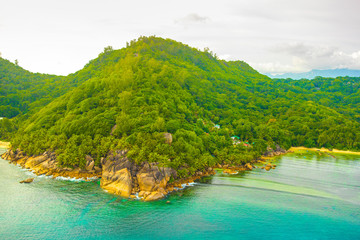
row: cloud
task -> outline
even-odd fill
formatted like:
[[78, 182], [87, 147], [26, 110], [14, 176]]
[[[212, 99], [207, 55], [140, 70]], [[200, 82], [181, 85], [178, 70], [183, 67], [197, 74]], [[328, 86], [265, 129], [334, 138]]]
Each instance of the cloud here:
[[257, 70], [262, 73], [267, 73], [278, 74], [290, 72], [303, 72], [302, 68], [299, 68], [299, 66], [277, 62], [272, 62], [258, 63], [254, 63], [250, 62], [249, 64]]
[[[286, 56], [283, 61], [259, 63], [255, 63], [253, 67], [257, 68], [260, 72], [269, 73], [303, 72], [305, 72], [314, 69], [332, 69], [339, 68], [360, 69], [360, 51], [346, 52], [334, 46], [322, 45], [314, 45], [301, 42], [293, 42], [272, 46], [269, 51], [276, 55], [281, 56], [281, 55]], [[275, 56], [274, 59], [278, 59]]]
[[327, 57], [331, 57], [337, 50], [338, 52], [338, 48], [330, 46], [314, 45], [309, 45], [304, 43], [298, 42], [294, 42], [290, 43], [287, 43], [275, 46], [271, 49], [269, 50], [275, 52], [279, 52], [293, 56], [304, 58], [312, 58]]
[[352, 53], [351, 56], [354, 60], [360, 60], [360, 51], [359, 51]]
[[218, 56], [218, 58], [223, 60], [228, 61], [232, 60], [232, 56], [229, 54], [225, 54]]
[[[222, 59], [233, 60], [240, 59], [267, 71], [305, 71], [315, 68], [335, 68], [339, 66], [359, 66], [360, 52], [360, 31], [356, 31], [360, 18], [359, 12], [360, 0], [304, 0], [300, 1], [270, 0], [238, 1], [230, 0], [220, 1], [186, 0], [181, 2], [167, 1], [124, 1], [108, 0], [106, 5], [96, 0], [58, 1], [55, 5], [46, 0], [34, 1], [19, 0], [17, 1], [7, 1], [0, 16], [1, 51], [10, 59], [18, 58], [25, 67], [25, 59], [29, 70], [42, 72], [67, 74], [79, 69], [92, 58], [97, 56], [104, 46], [123, 47], [127, 41], [142, 36], [155, 35], [180, 41], [200, 49], [208, 47]], [[61, 58], [63, 65], [55, 69], [53, 62]], [[125, 10], [118, 15], [119, 9]], [[23, 7], [19, 8], [19, 1]], [[274, 46], [270, 50], [267, 46]], [[45, 63], [42, 59], [49, 59]]]
[[195, 13], [192, 13], [182, 18], [177, 19], [176, 18], [175, 23], [178, 24], [188, 25], [193, 24], [205, 23], [210, 20], [209, 19], [208, 17], [204, 17], [199, 15]]

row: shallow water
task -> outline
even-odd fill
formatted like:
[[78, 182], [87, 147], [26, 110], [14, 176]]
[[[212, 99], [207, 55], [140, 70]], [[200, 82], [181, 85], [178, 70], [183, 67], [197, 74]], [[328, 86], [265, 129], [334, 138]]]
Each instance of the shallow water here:
[[[326, 155], [319, 156], [317, 152], [304, 152], [300, 154], [289, 154], [276, 159], [277, 168], [268, 172], [260, 169], [234, 175], [218, 174], [212, 177], [205, 178], [199, 183], [182, 191], [171, 194], [167, 199], [155, 202], [146, 202], [128, 200], [105, 192], [99, 187], [98, 181], [91, 182], [62, 180], [56, 180], [45, 177], [37, 177], [27, 171], [0, 159], [0, 239], [213, 239], [360, 239], [360, 156], [352, 155], [333, 155], [337, 158]], [[20, 184], [19, 181], [30, 177], [36, 177], [32, 184]], [[170, 204], [165, 203], [169, 200]]]

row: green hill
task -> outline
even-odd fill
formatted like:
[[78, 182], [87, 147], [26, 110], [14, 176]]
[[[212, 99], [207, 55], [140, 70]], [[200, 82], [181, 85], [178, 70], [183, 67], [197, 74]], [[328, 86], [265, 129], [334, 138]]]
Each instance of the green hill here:
[[65, 79], [64, 77], [37, 73], [32, 73], [12, 63], [6, 59], [0, 58], [0, 116], [10, 118], [17, 116], [19, 114], [26, 114], [31, 109], [38, 109], [49, 103], [50, 101], [59, 96], [68, 90]]
[[[142, 37], [136, 41], [132, 41], [127, 48], [117, 50], [107, 49], [83, 69], [75, 74], [60, 78], [67, 84], [63, 94], [35, 113], [23, 122], [12, 142], [13, 148], [20, 148], [30, 155], [37, 155], [49, 150], [56, 152], [59, 165], [84, 168], [86, 163], [85, 156], [88, 155], [95, 159], [95, 164], [100, 167], [100, 160], [111, 150], [130, 150], [127, 154], [135, 163], [152, 162], [175, 169], [182, 177], [218, 163], [243, 164], [261, 155], [269, 147], [276, 148], [277, 144], [284, 148], [303, 145], [310, 147], [333, 147], [344, 149], [360, 150], [360, 123], [349, 113], [339, 110], [331, 104], [322, 104], [319, 98], [308, 97], [310, 93], [303, 87], [294, 85], [290, 82], [273, 80], [259, 73], [242, 61], [226, 61], [220, 60], [210, 52], [203, 52], [172, 40], [153, 37]], [[171, 133], [172, 141], [163, 137]], [[236, 136], [238, 140], [232, 140], [231, 136]]]
[[[95, 61], [93, 64], [89, 64], [81, 70], [73, 74], [66, 76], [59, 76], [46, 74], [34, 73], [30, 72], [15, 64], [7, 60], [0, 57], [0, 117], [12, 118], [19, 115], [24, 115], [30, 112], [30, 115], [49, 103], [56, 98], [60, 96], [97, 74], [98, 69], [97, 69]], [[101, 57], [96, 60], [101, 61]]]
[[295, 81], [291, 79], [281, 80], [283, 79], [276, 79], [284, 89], [296, 92], [299, 98], [306, 100], [310, 100], [322, 105], [335, 109], [340, 113], [349, 116], [355, 120], [360, 121], [360, 77], [344, 77], [330, 78], [316, 77], [315, 79], [311, 80], [304, 79]]
[[90, 78], [97, 75], [101, 71], [99, 62], [110, 60], [108, 58], [104, 60], [104, 53], [101, 53], [96, 60], [89, 63], [81, 70], [73, 74], [66, 76], [59, 76], [46, 74], [34, 73], [30, 72], [15, 64], [7, 60], [0, 57], [0, 115], [3, 119], [0, 123], [0, 140], [9, 140], [13, 133], [17, 129], [17, 125], [55, 99], [79, 85]]

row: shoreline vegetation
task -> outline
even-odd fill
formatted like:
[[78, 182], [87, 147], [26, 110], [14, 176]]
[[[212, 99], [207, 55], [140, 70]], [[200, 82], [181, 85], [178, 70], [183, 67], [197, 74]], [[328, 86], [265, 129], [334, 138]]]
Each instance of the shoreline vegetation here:
[[[108, 169], [118, 168], [121, 165], [129, 165], [130, 162], [124, 151], [111, 153], [105, 158], [116, 158], [115, 162], [112, 162], [111, 166], [107, 166], [106, 159], [103, 163], [102, 168], [95, 168], [91, 170], [77, 168], [73, 169], [58, 167], [56, 164], [56, 159], [53, 154], [46, 152], [42, 155], [38, 156], [27, 156], [20, 150], [15, 151], [10, 150], [10, 142], [0, 142], [0, 148], [7, 148], [8, 150], [1, 157], [9, 162], [27, 169], [37, 175], [44, 175], [53, 177], [51, 178], [61, 177], [79, 179], [86, 181], [90, 181], [96, 179], [101, 179], [101, 186], [106, 192], [134, 199], [140, 199], [144, 201], [152, 201], [165, 198], [170, 192], [181, 190], [186, 186], [203, 177], [213, 175], [218, 171], [228, 174], [237, 174], [244, 171], [250, 171], [255, 168], [260, 168], [268, 171], [276, 168], [276, 164], [272, 164], [273, 158], [280, 155], [302, 151], [314, 151], [328, 153], [351, 154], [360, 155], [360, 152], [334, 149], [298, 147], [292, 147], [286, 151], [276, 151], [262, 155], [261, 157], [243, 165], [239, 166], [228, 164], [218, 164], [213, 168], [209, 167], [207, 171], [197, 172], [192, 176], [174, 181], [170, 181], [169, 177], [171, 169], [158, 167], [153, 164], [149, 164], [150, 166], [141, 169], [136, 179], [137, 183], [136, 188], [130, 180], [132, 177], [131, 173], [132, 166], [123, 168], [119, 171], [113, 171]], [[150, 180], [149, 172], [154, 175], [164, 174], [163, 178], [159, 177]]]
[[[140, 199], [144, 201], [153, 201], [165, 198], [168, 193], [175, 191], [181, 190], [185, 187], [190, 185], [196, 180], [206, 176], [214, 175], [215, 171], [210, 167], [206, 170], [201, 172], [199, 171], [192, 176], [186, 178], [170, 179], [171, 175], [174, 170], [169, 168], [159, 167], [153, 163], [149, 163], [139, 166], [129, 160], [126, 156], [126, 151], [112, 151], [103, 159], [101, 168], [93, 166], [92, 162], [85, 169], [75, 168], [58, 167], [55, 154], [50, 152], [46, 152], [41, 155], [35, 156], [28, 156], [22, 151], [18, 149], [14, 151], [10, 149], [0, 156], [13, 164], [29, 170], [38, 176], [43, 175], [49, 176], [53, 178], [62, 177], [72, 179], [81, 179], [86, 181], [90, 181], [96, 179], [100, 179], [100, 187], [109, 193], [121, 196], [125, 198]], [[137, 174], [133, 174], [135, 170]]]
[[298, 151], [302, 150], [313, 151], [319, 151], [321, 152], [332, 153], [347, 154], [360, 155], [360, 152], [351, 151], [347, 150], [343, 150], [333, 149], [332, 150], [325, 148], [316, 148], [298, 147], [292, 147], [288, 150], [291, 151]]
[[[197, 171], [194, 175], [184, 178], [171, 179], [175, 171], [171, 168], [161, 167], [153, 163], [146, 163], [142, 166], [138, 166], [126, 157], [127, 151], [112, 151], [103, 159], [101, 168], [97, 167], [91, 167], [92, 163], [88, 163], [85, 169], [76, 168], [72, 169], [58, 166], [55, 154], [50, 152], [46, 152], [41, 155], [35, 156], [28, 156], [22, 151], [18, 149], [14, 151], [10, 149], [0, 156], [13, 164], [29, 170], [38, 176], [43, 175], [49, 176], [54, 179], [58, 177], [81, 179], [85, 181], [90, 181], [96, 179], [100, 179], [100, 185], [106, 192], [133, 199], [140, 199], [144, 201], [153, 201], [163, 199], [171, 192], [181, 190], [193, 183], [197, 180], [214, 174], [219, 170], [227, 174], [236, 174], [243, 171], [250, 171], [255, 168], [259, 168], [266, 170], [275, 169], [276, 165], [271, 163], [273, 157], [288, 153], [289, 151], [282, 150], [268, 152], [259, 158], [242, 165], [222, 164], [217, 164], [214, 168], [210, 167], [203, 171]], [[11, 143], [5, 143], [4, 146], [9, 146]], [[264, 165], [260, 167], [259, 164]]]

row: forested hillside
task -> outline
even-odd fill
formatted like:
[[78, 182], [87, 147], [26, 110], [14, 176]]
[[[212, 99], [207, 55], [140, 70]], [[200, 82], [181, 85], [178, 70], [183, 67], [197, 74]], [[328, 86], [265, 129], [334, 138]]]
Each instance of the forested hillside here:
[[42, 74], [35, 74], [25, 70], [19, 66], [12, 63], [6, 59], [0, 58], [0, 116], [3, 117], [11, 118], [21, 113], [27, 113], [30, 107], [37, 108], [45, 105], [55, 98], [68, 90], [63, 83], [64, 77]]
[[104, 59], [104, 53], [110, 50], [110, 48], [105, 48], [105, 52], [100, 54], [96, 60], [92, 61], [79, 71], [66, 77], [46, 74], [34, 73], [25, 70], [20, 66], [0, 57], [0, 115], [3, 119], [0, 123], [0, 140], [9, 140], [16, 130], [18, 125], [20, 124], [30, 116], [36, 112], [56, 98], [62, 95], [78, 85], [96, 75], [101, 71], [99, 62], [110, 61], [110, 59]]
[[92, 61], [81, 70], [73, 74], [66, 76], [60, 76], [36, 73], [32, 73], [9, 61], [0, 57], [0, 117], [12, 118], [19, 115], [26, 115], [29, 111], [32, 113], [37, 111], [48, 103], [79, 85], [83, 82], [99, 74], [100, 68], [109, 61], [117, 61], [117, 59], [103, 58], [111, 48], [105, 48], [104, 53], [101, 53], [98, 58]]
[[298, 94], [298, 98], [305, 100], [310, 100], [322, 105], [335, 109], [339, 112], [348, 116], [359, 122], [360, 120], [360, 77], [344, 77], [330, 78], [316, 77], [315, 79], [311, 80], [304, 79], [295, 81], [291, 79], [281, 80], [283, 79], [276, 79], [284, 90], [290, 90], [295, 92]]
[[[127, 149], [129, 157], [136, 162], [156, 162], [177, 170], [180, 175], [186, 175], [218, 163], [230, 162], [236, 164], [242, 164], [258, 157], [269, 148], [276, 148], [276, 144], [286, 148], [292, 146], [323, 147], [360, 150], [360, 135], [358, 91], [359, 79], [355, 78], [348, 79], [342, 78], [331, 80], [335, 84], [327, 85], [328, 81], [322, 78], [321, 83], [301, 81], [273, 80], [257, 72], [244, 62], [219, 60], [215, 55], [207, 51], [203, 52], [178, 42], [154, 37], [143, 37], [131, 42], [126, 48], [119, 50], [108, 48], [82, 70], [75, 74], [59, 78], [68, 83], [68, 90], [73, 83], [80, 85], [60, 96], [24, 121], [12, 141], [13, 148], [21, 148], [29, 155], [40, 154], [48, 150], [55, 151], [60, 165], [73, 167], [77, 166], [84, 167], [86, 154], [92, 156], [98, 165], [110, 149]], [[348, 80], [352, 85], [352, 89], [347, 87]], [[340, 91], [335, 83], [341, 84]]]

